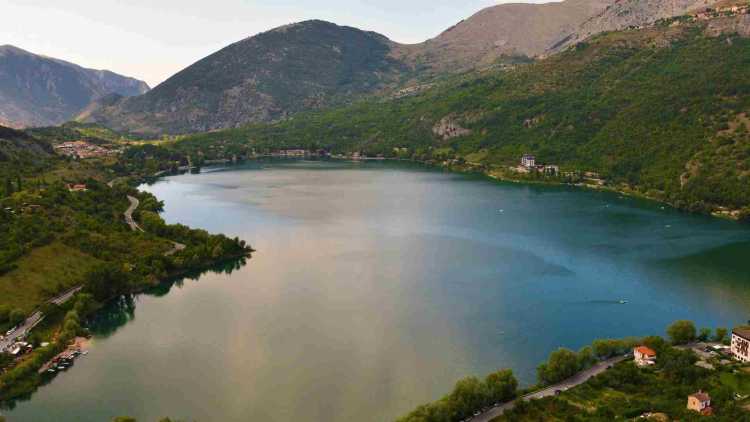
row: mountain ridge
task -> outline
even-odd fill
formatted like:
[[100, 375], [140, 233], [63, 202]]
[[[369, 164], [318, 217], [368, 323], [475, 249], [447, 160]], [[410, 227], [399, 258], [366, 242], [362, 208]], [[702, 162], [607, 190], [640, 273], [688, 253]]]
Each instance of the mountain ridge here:
[[420, 44], [400, 44], [381, 34], [318, 20], [310, 20], [282, 26], [235, 42], [183, 69], [145, 95], [114, 100], [110, 97], [89, 106], [77, 117], [77, 121], [102, 124], [119, 131], [127, 131], [149, 137], [193, 133], [284, 120], [300, 112], [342, 105], [366, 96], [414, 90], [447, 76], [547, 57], [569, 48], [598, 33], [652, 23], [657, 20], [710, 4], [716, 0], [566, 0], [562, 2], [539, 4], [509, 3], [488, 7], [442, 32], [436, 37]]
[[92, 101], [111, 93], [118, 93], [122, 95], [139, 95], [148, 91], [149, 87], [145, 82], [106, 70], [89, 69], [64, 60], [36, 54], [12, 45], [7, 44], [0, 47], [0, 124], [19, 128], [33, 126], [42, 126], [59, 124], [71, 119]]

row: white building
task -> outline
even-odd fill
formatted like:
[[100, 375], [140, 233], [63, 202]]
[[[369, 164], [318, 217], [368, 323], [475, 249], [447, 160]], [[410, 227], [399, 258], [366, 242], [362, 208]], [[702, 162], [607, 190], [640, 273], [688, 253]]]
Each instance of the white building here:
[[536, 163], [535, 162], [535, 156], [527, 154], [526, 154], [524, 155], [523, 155], [521, 160], [521, 164], [523, 167], [530, 168], [535, 167]]
[[732, 329], [731, 345], [730, 349], [732, 356], [743, 362], [750, 362], [750, 326], [743, 326]]
[[633, 349], [634, 360], [637, 366], [641, 367], [653, 365], [656, 363], [656, 352], [650, 348], [645, 346], [640, 346]]

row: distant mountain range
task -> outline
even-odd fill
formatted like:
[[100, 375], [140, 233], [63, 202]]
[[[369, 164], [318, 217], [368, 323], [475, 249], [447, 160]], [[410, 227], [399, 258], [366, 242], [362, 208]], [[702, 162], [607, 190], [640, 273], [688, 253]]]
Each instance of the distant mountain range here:
[[[308, 21], [285, 26], [236, 42], [186, 68], [144, 95], [128, 96], [146, 90], [144, 85], [122, 84], [137, 89], [98, 89], [93, 93], [72, 95], [74, 104], [61, 113], [59, 95], [44, 95], [33, 110], [38, 114], [48, 115], [45, 122], [58, 122], [68, 117], [71, 109], [79, 111], [76, 119], [81, 122], [102, 124], [114, 129], [147, 136], [192, 133], [287, 119], [299, 112], [341, 105], [368, 95], [389, 94], [395, 90], [419, 86], [459, 72], [490, 68], [506, 63], [546, 57], [568, 48], [598, 33], [642, 25], [710, 5], [713, 0], [567, 0], [562, 2], [542, 4], [503, 4], [487, 8], [423, 43], [412, 45], [399, 44], [379, 34], [321, 21]], [[35, 120], [16, 111], [16, 120], [38, 125], [40, 119]], [[17, 95], [4, 107], [14, 111], [23, 95]], [[0, 117], [0, 123], [9, 121], [6, 110]], [[52, 83], [58, 93], [65, 85]], [[42, 78], [41, 85], [51, 86]], [[22, 110], [29, 110], [27, 100]], [[37, 91], [26, 88], [25, 93]]]
[[125, 96], [132, 96], [146, 93], [150, 89], [144, 82], [119, 75], [110, 71], [87, 69], [65, 61], [34, 54], [10, 45], [2, 45], [0, 49], [0, 124], [17, 128], [35, 126], [56, 125], [72, 119], [93, 101], [112, 93]]
[[190, 133], [242, 126], [246, 124], [282, 120], [302, 111], [339, 105], [367, 95], [390, 92], [395, 89], [418, 85], [447, 75], [479, 68], [485, 68], [520, 58], [539, 58], [558, 52], [597, 33], [650, 23], [658, 19], [683, 14], [687, 11], [710, 4], [709, 0], [567, 0], [559, 3], [537, 4], [504, 4], [487, 8], [447, 30], [435, 38], [416, 45], [397, 44], [382, 35], [320, 21], [309, 21], [281, 27], [235, 43], [191, 65], [145, 95], [131, 98], [106, 97], [89, 107], [78, 117], [79, 121], [103, 124], [115, 129], [149, 136]]

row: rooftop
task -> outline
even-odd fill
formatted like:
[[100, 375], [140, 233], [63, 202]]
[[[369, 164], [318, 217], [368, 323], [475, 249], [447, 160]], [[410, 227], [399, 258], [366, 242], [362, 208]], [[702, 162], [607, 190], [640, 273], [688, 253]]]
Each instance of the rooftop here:
[[706, 402], [710, 401], [710, 397], [707, 393], [700, 391], [698, 392], [690, 395], [690, 397], [694, 397], [695, 398], [701, 402]]
[[738, 326], [733, 329], [732, 332], [737, 335], [745, 339], [750, 340], [750, 326]]
[[638, 352], [646, 356], [654, 357], [656, 356], [656, 352], [650, 348], [646, 346], [640, 346], [636, 348]]

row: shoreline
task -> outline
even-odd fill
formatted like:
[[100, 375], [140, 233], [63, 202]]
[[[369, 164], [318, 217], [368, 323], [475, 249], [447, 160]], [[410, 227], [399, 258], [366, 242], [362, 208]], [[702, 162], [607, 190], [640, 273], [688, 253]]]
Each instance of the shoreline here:
[[[532, 180], [521, 177], [514, 177], [495, 172], [484, 165], [475, 163], [460, 165], [447, 164], [429, 160], [418, 160], [406, 158], [375, 158], [353, 159], [349, 157], [332, 157], [311, 157], [319, 159], [335, 161], [364, 162], [407, 162], [444, 170], [454, 173], [469, 174], [476, 174], [495, 181], [527, 185], [540, 185], [577, 188], [592, 191], [615, 193], [631, 198], [646, 200], [654, 203], [668, 206], [680, 212], [688, 214], [701, 215], [741, 224], [747, 222], [747, 217], [743, 217], [740, 210], [717, 206], [718, 210], [707, 212], [692, 211], [667, 200], [635, 190], [631, 188], [627, 189], [608, 185], [596, 185], [584, 183], [568, 183], [548, 178], [536, 180]], [[235, 161], [227, 160], [220, 163], [216, 160], [212, 160], [206, 167], [210, 167], [222, 165], [228, 167], [235, 166], [247, 161], [255, 161], [266, 159], [298, 160], [309, 158], [307, 157], [263, 156], [248, 157], [241, 161]], [[153, 175], [140, 178], [139, 183], [153, 183], [164, 177], [188, 173], [182, 172], [171, 173], [164, 170]]]

